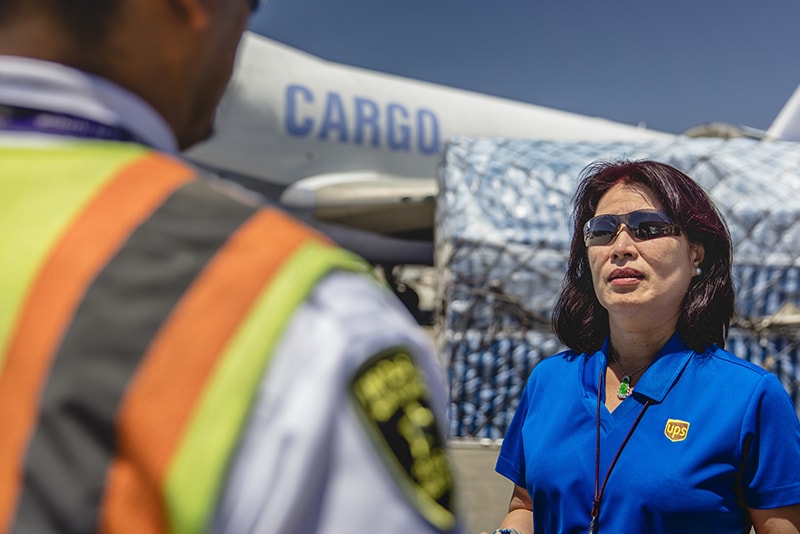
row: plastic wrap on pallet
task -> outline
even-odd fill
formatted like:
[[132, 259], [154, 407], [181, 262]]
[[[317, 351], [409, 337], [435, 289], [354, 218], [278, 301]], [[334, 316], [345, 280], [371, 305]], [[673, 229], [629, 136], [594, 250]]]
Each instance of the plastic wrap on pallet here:
[[539, 360], [563, 349], [550, 327], [551, 312], [563, 279], [570, 239], [571, 205], [578, 177], [587, 164], [600, 160], [648, 158], [666, 162], [688, 173], [707, 190], [726, 218], [734, 244], [734, 276], [737, 294], [737, 314], [728, 339], [729, 350], [776, 373], [800, 410], [800, 164], [800, 147], [791, 143], [766, 143], [750, 140], [693, 139], [678, 137], [671, 140], [632, 142], [581, 142], [459, 138], [448, 142], [440, 167], [436, 228], [437, 309], [436, 324], [440, 349], [449, 362], [451, 385], [450, 433], [454, 437], [503, 438], [530, 370]]

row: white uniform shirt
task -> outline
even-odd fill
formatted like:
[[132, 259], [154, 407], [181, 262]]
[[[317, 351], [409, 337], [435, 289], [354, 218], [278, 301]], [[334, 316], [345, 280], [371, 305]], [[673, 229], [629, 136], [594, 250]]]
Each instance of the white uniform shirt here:
[[[373, 356], [393, 347], [401, 347], [412, 357], [426, 385], [431, 407], [443, 436], [447, 393], [443, 370], [438, 366], [429, 340], [396, 298], [367, 277], [352, 273], [332, 273], [322, 280], [293, 316], [264, 377], [246, 429], [232, 459], [229, 472], [213, 521], [213, 531], [223, 533], [270, 532], [366, 533], [375, 531], [384, 534], [442, 532], [427, 520], [406, 475], [393, 464], [392, 451], [360, 415], [350, 387], [359, 368]], [[144, 101], [108, 81], [53, 63], [0, 55], [0, 103], [69, 114], [125, 128], [157, 150], [175, 155], [177, 149], [176, 139], [162, 118]], [[13, 132], [15, 140], [42, 135]], [[452, 531], [461, 531], [463, 520]]]
[[438, 409], [439, 421], [444, 422], [445, 389], [425, 335], [416, 328], [410, 316], [388, 291], [376, 291], [373, 283], [362, 276], [348, 273], [331, 275], [317, 287], [311, 298], [294, 316], [263, 384], [247, 431], [231, 471], [231, 477], [218, 511], [215, 531], [229, 533], [253, 532], [384, 533], [437, 532], [408, 504], [401, 487], [393, 478], [348, 398], [348, 383], [359, 366], [368, 358], [386, 348], [400, 345], [410, 348], [429, 378], [433, 403]]

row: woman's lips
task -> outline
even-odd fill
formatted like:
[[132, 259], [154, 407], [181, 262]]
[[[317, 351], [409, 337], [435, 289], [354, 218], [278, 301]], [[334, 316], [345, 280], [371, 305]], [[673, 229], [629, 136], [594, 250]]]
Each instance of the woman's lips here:
[[644, 278], [643, 273], [631, 268], [624, 268], [622, 269], [616, 269], [609, 274], [608, 279], [609, 282], [619, 284], [625, 284], [636, 283]]

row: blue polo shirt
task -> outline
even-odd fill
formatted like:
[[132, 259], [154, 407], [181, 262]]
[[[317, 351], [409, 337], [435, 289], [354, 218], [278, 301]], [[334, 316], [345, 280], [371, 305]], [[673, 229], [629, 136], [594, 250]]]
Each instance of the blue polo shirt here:
[[[651, 402], [609, 476], [599, 513], [599, 532], [696, 533], [744, 533], [749, 523], [747, 508], [776, 508], [800, 503], [800, 423], [788, 395], [775, 375], [712, 345], [703, 353], [695, 353], [675, 334], [635, 385], [634, 393], [610, 413], [603, 404], [600, 411], [601, 445], [599, 485], [647, 399]], [[533, 501], [534, 532], [549, 533], [587, 533], [594, 494], [598, 379], [607, 367], [608, 340], [600, 351], [593, 354], [560, 353], [540, 362], [532, 372], [506, 436], [495, 469], [516, 484], [526, 488]]]

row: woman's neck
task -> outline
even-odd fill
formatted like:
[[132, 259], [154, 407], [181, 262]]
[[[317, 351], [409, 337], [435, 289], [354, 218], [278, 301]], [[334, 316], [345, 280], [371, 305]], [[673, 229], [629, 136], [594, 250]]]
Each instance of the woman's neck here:
[[611, 323], [610, 328], [610, 346], [615, 359], [622, 368], [629, 371], [652, 363], [657, 355], [675, 331], [675, 325], [668, 324], [640, 330], [624, 329]]

